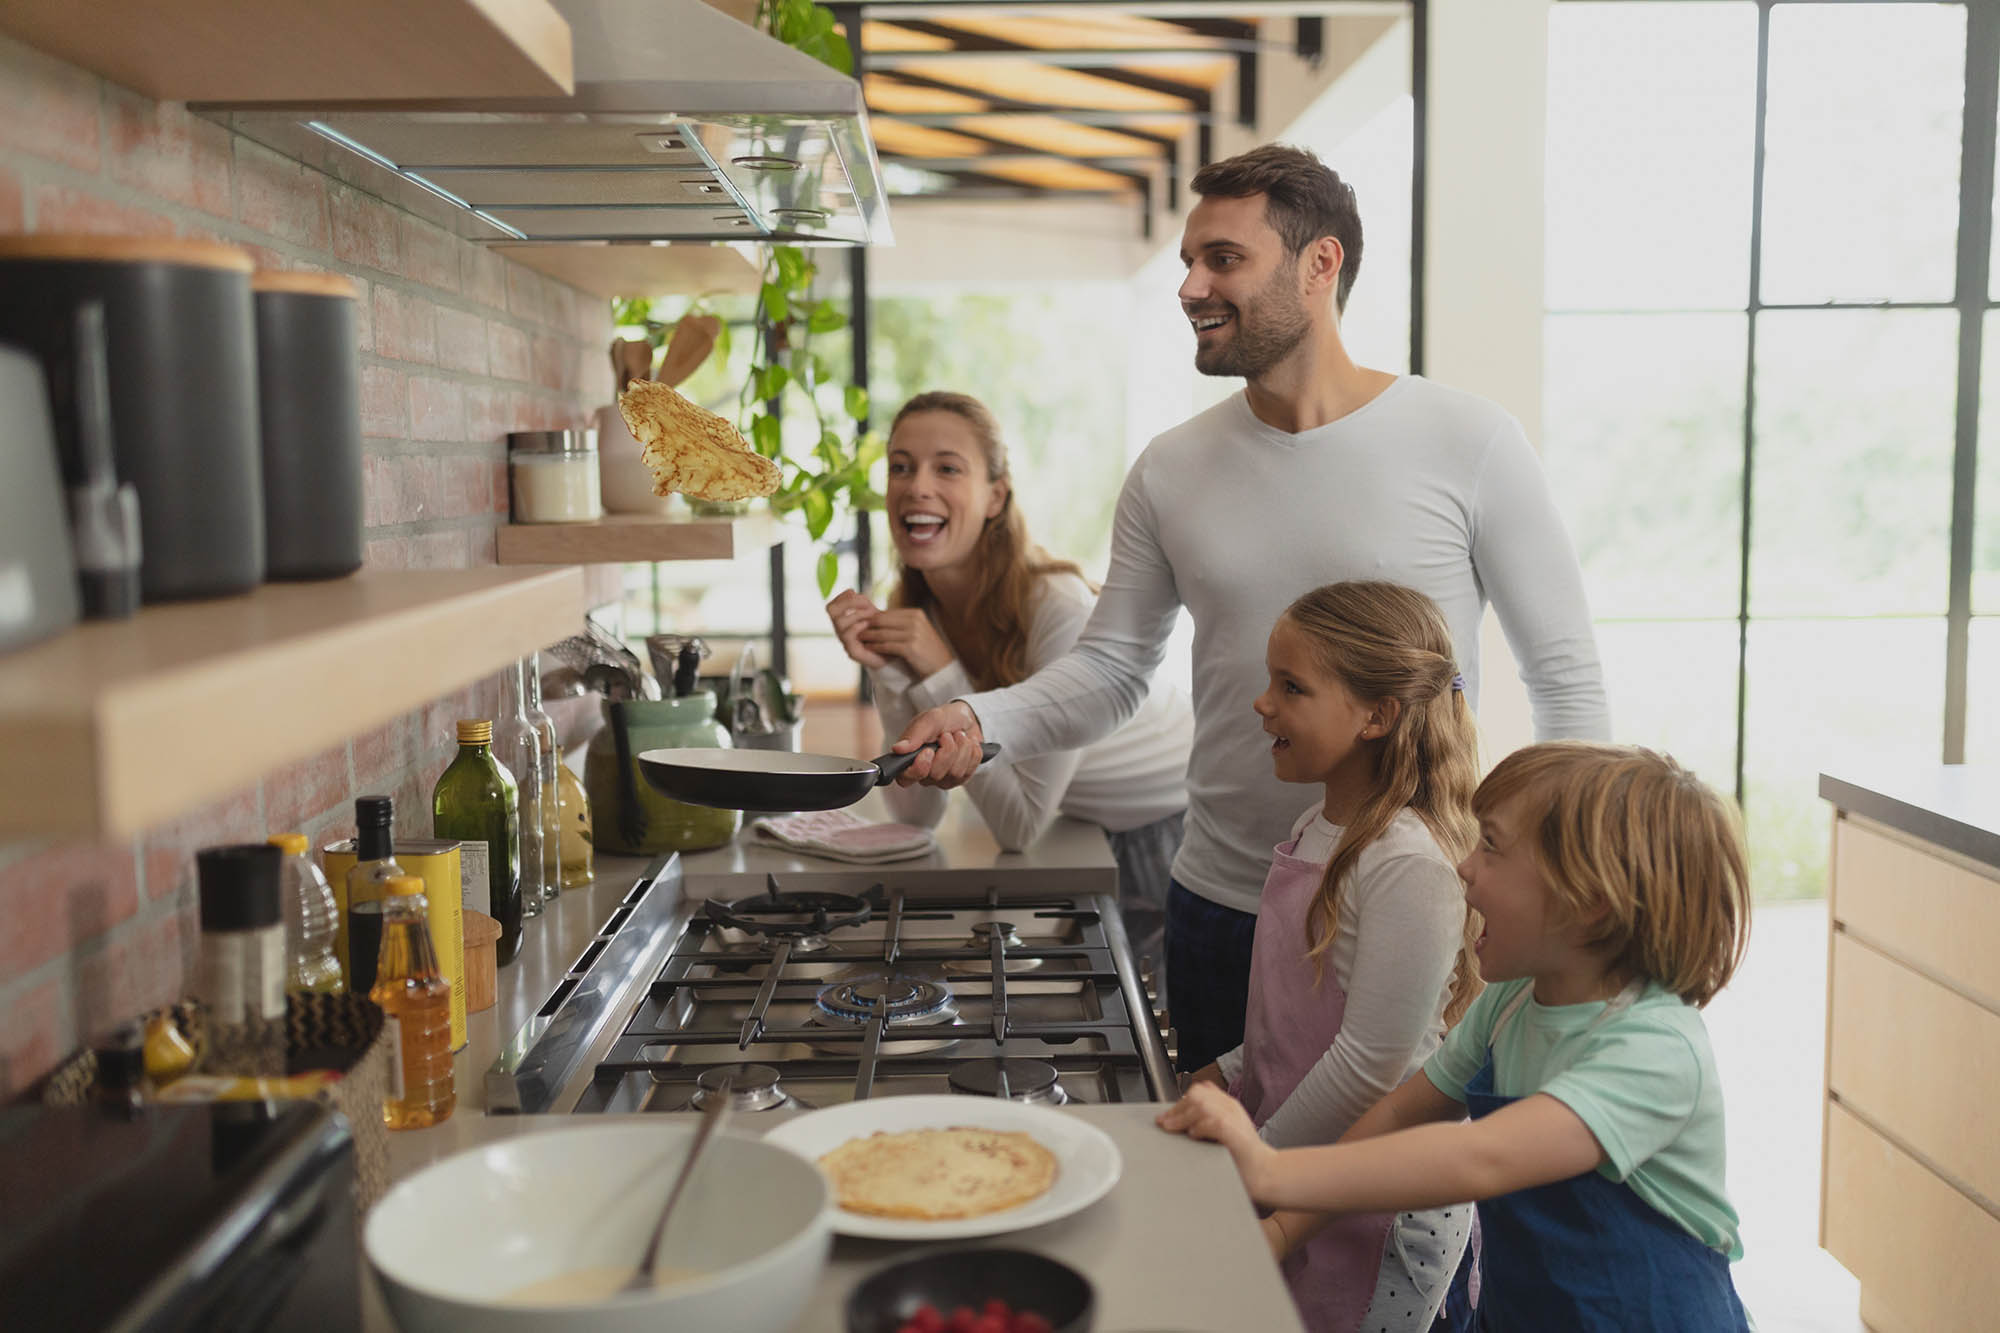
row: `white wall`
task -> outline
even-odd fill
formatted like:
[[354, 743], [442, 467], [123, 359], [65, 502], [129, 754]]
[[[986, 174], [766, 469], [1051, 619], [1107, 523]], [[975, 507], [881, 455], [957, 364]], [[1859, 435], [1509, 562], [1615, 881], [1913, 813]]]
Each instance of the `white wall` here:
[[[1512, 412], [1539, 447], [1541, 416], [1543, 275], [1543, 172], [1545, 129], [1548, 0], [1432, 0], [1426, 144], [1427, 172], [1425, 372], [1429, 377], [1492, 398]], [[1526, 694], [1490, 612], [1482, 639], [1482, 693], [1479, 712], [1489, 762], [1533, 739]]]

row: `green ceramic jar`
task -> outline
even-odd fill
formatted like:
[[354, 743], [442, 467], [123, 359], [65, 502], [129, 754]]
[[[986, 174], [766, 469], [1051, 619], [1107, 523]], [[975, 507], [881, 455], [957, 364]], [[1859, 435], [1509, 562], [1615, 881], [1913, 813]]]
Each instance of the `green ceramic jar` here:
[[655, 855], [672, 851], [694, 851], [723, 845], [736, 836], [742, 813], [687, 804], [665, 796], [648, 783], [637, 765], [637, 756], [647, 750], [673, 748], [731, 748], [728, 731], [714, 719], [715, 699], [709, 691], [701, 691], [676, 699], [605, 701], [606, 726], [590, 740], [585, 761], [585, 784], [593, 816], [592, 843], [600, 851], [636, 855]]

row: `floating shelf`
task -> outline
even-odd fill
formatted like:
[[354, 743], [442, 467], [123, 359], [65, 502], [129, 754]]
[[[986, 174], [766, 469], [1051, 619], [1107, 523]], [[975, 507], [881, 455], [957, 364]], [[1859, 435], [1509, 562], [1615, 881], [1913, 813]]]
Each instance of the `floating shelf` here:
[[740, 517], [716, 518], [612, 514], [588, 523], [510, 524], [497, 529], [497, 558], [500, 565], [534, 565], [648, 562], [705, 559], [729, 559], [780, 544], [791, 529], [766, 509]]
[[241, 597], [149, 607], [130, 621], [87, 623], [43, 643], [0, 658], [0, 767], [0, 835], [123, 837], [179, 815], [441, 696], [577, 631], [584, 607], [583, 575], [577, 568], [525, 572], [481, 569], [367, 572], [329, 582], [267, 585]]
[[173, 3], [97, 5], [70, 0], [8, 0], [0, 6], [0, 28], [43, 51], [156, 99], [205, 102], [249, 102], [484, 97], [556, 97], [573, 91], [571, 31], [549, 0], [263, 0], [177, 0]]

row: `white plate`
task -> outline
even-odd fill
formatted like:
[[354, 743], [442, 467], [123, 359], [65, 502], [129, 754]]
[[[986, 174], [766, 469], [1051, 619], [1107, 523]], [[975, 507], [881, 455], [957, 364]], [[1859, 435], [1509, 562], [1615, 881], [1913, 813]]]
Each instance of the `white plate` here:
[[876, 1217], [833, 1208], [833, 1228], [844, 1235], [884, 1239], [925, 1240], [985, 1236], [1029, 1228], [1069, 1216], [1102, 1198], [1118, 1182], [1123, 1162], [1112, 1138], [1082, 1119], [1051, 1108], [1000, 1099], [952, 1094], [891, 1096], [839, 1105], [803, 1114], [767, 1132], [764, 1140], [814, 1161], [848, 1141], [875, 1133], [960, 1127], [1026, 1132], [1057, 1156], [1057, 1178], [1046, 1194], [1013, 1208], [972, 1218], [931, 1220]]

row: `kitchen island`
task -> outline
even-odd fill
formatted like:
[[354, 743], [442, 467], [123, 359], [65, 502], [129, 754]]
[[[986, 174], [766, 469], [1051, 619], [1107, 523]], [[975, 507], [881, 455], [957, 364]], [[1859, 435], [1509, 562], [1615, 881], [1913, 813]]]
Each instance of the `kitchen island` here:
[[[1097, 1328], [1105, 1333], [1145, 1330], [1300, 1330], [1284, 1283], [1263, 1242], [1251, 1205], [1223, 1149], [1163, 1133], [1152, 1124], [1158, 1105], [1072, 1105], [1061, 1112], [1086, 1118], [1113, 1138], [1124, 1160], [1120, 1181], [1107, 1197], [1072, 1217], [1024, 1231], [961, 1244], [997, 1244], [1043, 1251], [1087, 1273], [1098, 1288]], [[459, 1109], [443, 1126], [390, 1136], [391, 1171], [397, 1180], [448, 1154], [511, 1134], [559, 1131], [603, 1123], [607, 1117], [484, 1115], [484, 1072], [538, 1010], [649, 867], [647, 859], [598, 855], [593, 885], [558, 897], [541, 917], [528, 921], [517, 960], [500, 970], [497, 1005], [469, 1017], [469, 1043], [456, 1059]], [[953, 801], [932, 855], [894, 864], [900, 877], [917, 870], [917, 883], [939, 887], [968, 882], [1010, 884], [1058, 871], [1072, 884], [1108, 894], [1115, 888], [1115, 865], [1099, 829], [1064, 819], [1022, 853], [1002, 853], [967, 802]], [[880, 877], [881, 867], [852, 865], [800, 854], [758, 839], [747, 826], [729, 846], [683, 857], [683, 890], [692, 897], [733, 897], [760, 891], [768, 874], [836, 874], [856, 893]], [[840, 1333], [845, 1295], [862, 1276], [925, 1247], [839, 1237], [798, 1333]], [[365, 1276], [364, 1304], [371, 1333], [393, 1329], [372, 1276]], [[888, 818], [878, 792], [854, 808], [866, 817]], [[767, 1127], [739, 1120], [730, 1132], [745, 1134]]]
[[1819, 793], [1834, 806], [1820, 1243], [1860, 1280], [1860, 1316], [1870, 1328], [1888, 1331], [1990, 1327], [2000, 1294], [2000, 1144], [1991, 1131], [1989, 1103], [2000, 1069], [2000, 814], [2000, 771], [1940, 765], [1870, 778], [1823, 773]]

